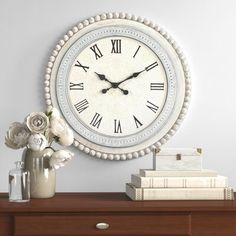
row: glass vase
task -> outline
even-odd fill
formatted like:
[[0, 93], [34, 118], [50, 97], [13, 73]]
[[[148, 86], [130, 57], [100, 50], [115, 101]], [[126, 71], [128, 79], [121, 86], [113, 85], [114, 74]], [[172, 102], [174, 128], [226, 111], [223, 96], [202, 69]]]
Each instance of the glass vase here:
[[51, 167], [49, 162], [50, 158], [53, 153], [54, 152], [52, 148], [45, 148], [44, 150], [40, 151], [34, 151], [30, 149], [26, 149], [23, 154], [22, 160], [24, 160], [25, 166], [25, 170], [29, 171], [30, 173], [30, 192], [31, 198], [50, 198], [54, 196], [55, 194], [56, 177], [56, 173], [55, 169]]
[[30, 175], [28, 171], [26, 171], [23, 169], [24, 163], [20, 161], [17, 161], [16, 163], [15, 161], [16, 167], [15, 169], [9, 171], [9, 201], [12, 202], [28, 202], [30, 199]]

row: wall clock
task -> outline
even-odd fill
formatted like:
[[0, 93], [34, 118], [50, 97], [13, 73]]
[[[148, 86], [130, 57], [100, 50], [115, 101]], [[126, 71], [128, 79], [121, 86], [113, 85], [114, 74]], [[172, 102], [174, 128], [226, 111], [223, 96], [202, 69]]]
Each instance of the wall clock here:
[[125, 160], [140, 157], [150, 152], [152, 148], [158, 147], [165, 143], [175, 132], [179, 126], [187, 110], [190, 93], [190, 82], [188, 69], [183, 55], [173, 39], [163, 30], [158, 26], [147, 20], [133, 15], [122, 13], [109, 13], [95, 16], [81, 22], [71, 29], [56, 46], [49, 60], [45, 78], [46, 102], [49, 108], [53, 106], [58, 108], [66, 121], [74, 131], [75, 135], [74, 145], [92, 156], [104, 159], [117, 160]]

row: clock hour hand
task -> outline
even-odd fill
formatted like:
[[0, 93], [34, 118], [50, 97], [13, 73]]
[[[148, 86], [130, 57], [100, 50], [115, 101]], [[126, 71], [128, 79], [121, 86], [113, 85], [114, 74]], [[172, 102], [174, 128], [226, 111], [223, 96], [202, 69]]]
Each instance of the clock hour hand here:
[[104, 89], [102, 89], [102, 93], [104, 93], [104, 94], [112, 88], [115, 88], [113, 89], [118, 88], [121, 92], [122, 90], [123, 94], [127, 95], [128, 94], [128, 90], [125, 90], [119, 87], [119, 83], [112, 82], [108, 80], [105, 76], [105, 75], [97, 73], [96, 71], [95, 74], [97, 74], [100, 80], [102, 80], [106, 81], [111, 84], [111, 87]]
[[112, 86], [112, 82], [107, 79], [105, 75], [97, 73], [97, 72], [94, 73], [97, 74], [97, 75], [101, 81], [102, 80], [109, 82]]

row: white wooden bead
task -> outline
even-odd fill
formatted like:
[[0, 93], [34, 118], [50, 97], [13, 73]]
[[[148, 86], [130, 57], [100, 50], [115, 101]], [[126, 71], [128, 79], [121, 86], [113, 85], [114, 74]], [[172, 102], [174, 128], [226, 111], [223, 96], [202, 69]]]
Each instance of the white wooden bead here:
[[139, 16], [137, 20], [139, 21], [137, 22], [143, 23], [144, 19], [143, 17]]
[[129, 160], [133, 158], [131, 157], [133, 157], [131, 153], [130, 153], [128, 154], [127, 155], [127, 159], [129, 159]]
[[84, 26], [88, 26], [89, 25], [89, 21], [88, 20], [84, 20], [83, 22]]
[[145, 148], [145, 154], [149, 154], [151, 151], [151, 149], [149, 148]]
[[140, 156], [144, 156], [145, 154], [144, 150], [140, 150], [139, 153]]
[[106, 18], [106, 14], [104, 13], [102, 14], [100, 15], [102, 16], [100, 16], [102, 20], [105, 20]]
[[68, 35], [64, 35], [64, 37], [63, 37], [65, 41], [68, 41], [69, 40], [69, 36]]
[[121, 160], [126, 160], [126, 155], [124, 154], [121, 155]]
[[50, 79], [50, 75], [49, 74], [45, 74], [45, 80], [49, 80]]
[[131, 19], [135, 21], [137, 20], [137, 16], [136, 15], [132, 15]]
[[120, 12], [119, 14], [119, 18], [124, 19], [125, 17], [125, 13], [124, 12]]
[[100, 15], [96, 15], [95, 17], [95, 21], [100, 21], [101, 19]]
[[80, 30], [84, 27], [82, 23], [79, 23], [78, 26], [79, 31]]
[[118, 12], [114, 12], [113, 15], [114, 20], [115, 19], [119, 18], [119, 13]]
[[78, 147], [79, 143], [77, 140], [73, 140], [75, 141], [73, 143], [75, 147]]
[[84, 149], [84, 145], [83, 144], [79, 144], [79, 148], [82, 152]]
[[55, 61], [55, 57], [54, 56], [50, 56], [49, 60], [50, 62], [54, 62]]
[[48, 62], [48, 67], [51, 68], [53, 67], [53, 63], [52, 62]]
[[48, 80], [45, 80], [44, 82], [45, 86], [47, 86], [48, 87], [50, 83]]
[[53, 50], [52, 54], [53, 56], [57, 56], [58, 55], [58, 51], [54, 50]]
[[65, 42], [64, 40], [60, 40], [59, 43], [60, 46], [62, 46], [66, 43]]
[[107, 159], [107, 154], [105, 153], [102, 154], [102, 159]]
[[115, 155], [114, 158], [116, 160], [120, 160], [120, 158], [121, 160], [120, 155]]
[[150, 21], [149, 20], [145, 18], [143, 21], [143, 22], [145, 25], [149, 25], [150, 23]]
[[133, 158], [138, 158], [139, 155], [138, 152], [134, 152], [133, 154]]
[[89, 18], [89, 23], [91, 24], [95, 22], [95, 19], [92, 17]]
[[52, 103], [50, 99], [47, 99], [46, 102], [47, 105], [51, 105]]
[[91, 156], [95, 156], [96, 153], [95, 150], [91, 150], [90, 153]]
[[59, 44], [57, 46], [56, 44], [55, 50], [60, 51], [61, 47]]
[[78, 31], [78, 29], [75, 25], [72, 30], [74, 32], [72, 33], [77, 33]]
[[51, 69], [47, 67], [46, 69], [46, 73], [49, 74], [51, 73]]
[[84, 148], [84, 152], [88, 154], [90, 152], [90, 148], [86, 147]]
[[72, 37], [74, 33], [73, 32], [72, 30], [69, 30], [67, 34], [68, 34], [69, 37]]
[[97, 158], [101, 158], [102, 155], [101, 152], [96, 152], [96, 156]]
[[111, 13], [107, 13], [107, 17], [108, 19], [112, 19], [113, 18], [113, 14]]
[[49, 93], [45, 93], [45, 98], [48, 99], [50, 98], [50, 94]]
[[127, 13], [125, 17], [126, 19], [131, 20], [132, 16], [132, 14]]

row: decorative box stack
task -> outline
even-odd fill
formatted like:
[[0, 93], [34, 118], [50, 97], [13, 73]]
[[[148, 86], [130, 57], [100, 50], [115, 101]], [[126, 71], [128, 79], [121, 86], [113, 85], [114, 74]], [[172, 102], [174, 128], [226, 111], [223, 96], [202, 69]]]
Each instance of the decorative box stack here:
[[216, 171], [210, 170], [202, 169], [202, 150], [198, 148], [186, 148], [182, 149], [174, 148], [169, 148], [167, 149], [162, 149], [154, 150], [153, 157], [153, 169], [140, 169], [140, 174], [132, 174], [131, 179], [131, 183], [126, 183], [126, 194], [133, 200], [234, 200], [233, 188], [228, 186], [228, 177], [218, 175]]

